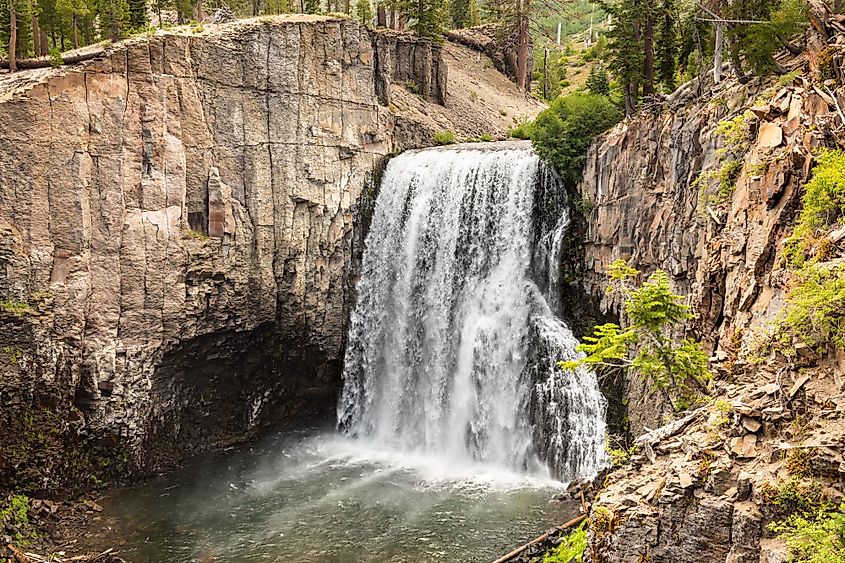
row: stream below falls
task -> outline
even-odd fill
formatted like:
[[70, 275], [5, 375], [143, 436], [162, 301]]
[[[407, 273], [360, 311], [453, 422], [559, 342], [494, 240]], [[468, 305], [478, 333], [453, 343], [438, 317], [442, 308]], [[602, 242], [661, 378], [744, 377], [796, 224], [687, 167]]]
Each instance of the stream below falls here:
[[392, 562], [396, 563], [447, 562], [462, 563], [489, 562], [554, 525], [562, 523], [578, 512], [578, 503], [549, 501], [562, 488], [559, 482], [479, 465], [456, 466], [453, 461], [422, 455], [387, 451], [331, 432], [309, 432], [267, 440], [259, 444], [195, 460], [189, 467], [143, 486], [115, 491], [103, 500], [104, 515], [118, 540], [110, 542], [130, 562], [282, 562], [289, 563]]

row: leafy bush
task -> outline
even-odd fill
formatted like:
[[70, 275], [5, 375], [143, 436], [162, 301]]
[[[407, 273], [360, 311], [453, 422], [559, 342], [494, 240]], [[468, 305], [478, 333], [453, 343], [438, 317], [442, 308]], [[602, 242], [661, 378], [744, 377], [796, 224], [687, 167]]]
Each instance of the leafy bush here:
[[26, 531], [29, 527], [29, 516], [30, 508], [29, 497], [19, 494], [7, 498], [3, 504], [0, 504], [0, 533], [4, 530], [13, 530], [13, 540], [20, 546], [26, 547], [34, 540], [39, 539], [37, 533], [33, 531]]
[[798, 282], [789, 292], [786, 306], [777, 320], [779, 339], [785, 352], [793, 350], [792, 343], [793, 337], [820, 352], [826, 349], [845, 349], [845, 265], [829, 268], [816, 264], [806, 265], [798, 274]]
[[537, 153], [556, 168], [564, 180], [572, 184], [576, 183], [580, 180], [588, 149], [593, 138], [618, 122], [622, 117], [621, 110], [606, 97], [593, 94], [575, 93], [552, 101], [550, 107], [538, 115], [531, 128], [530, 134], [533, 145]]
[[816, 164], [813, 169], [813, 179], [806, 184], [802, 198], [802, 210], [797, 224], [792, 234], [785, 243], [785, 253], [790, 266], [801, 268], [809, 258], [812, 263], [815, 257], [808, 254], [820, 242], [819, 237], [820, 233], [845, 220], [845, 151], [822, 149], [816, 156]]
[[507, 133], [509, 137], [514, 138], [525, 140], [531, 139], [533, 128], [533, 123], [526, 121], [521, 121], [516, 123], [514, 127], [509, 129]]
[[675, 410], [682, 410], [688, 405], [690, 393], [689, 382], [695, 382], [701, 387], [711, 376], [708, 367], [708, 358], [699, 342], [689, 339], [679, 339], [674, 336], [682, 327], [684, 322], [693, 318], [682, 296], [672, 292], [667, 274], [661, 270], [655, 271], [646, 282], [637, 287], [631, 282], [640, 273], [621, 259], [612, 263], [608, 270], [611, 280], [608, 292], [618, 292], [625, 300], [625, 311], [629, 319], [629, 327], [623, 328], [611, 322], [595, 327], [593, 335], [584, 337], [577, 349], [586, 355], [582, 359], [559, 363], [562, 369], [573, 370], [581, 366], [596, 368], [605, 367], [631, 369], [654, 388], [664, 392], [665, 397]]
[[543, 559], [543, 563], [569, 563], [574, 561], [579, 562], [583, 561], [583, 557], [587, 547], [587, 530], [585, 525], [586, 521], [565, 537], [561, 543], [552, 550], [544, 555]]
[[783, 521], [770, 524], [770, 529], [786, 542], [790, 550], [789, 561], [793, 563], [840, 563], [845, 561], [845, 504], [841, 504], [838, 511], [819, 510], [812, 518], [802, 514], [792, 514]]
[[445, 145], [454, 144], [456, 141], [455, 134], [450, 131], [440, 131], [435, 133], [433, 138], [435, 143], [439, 145]]

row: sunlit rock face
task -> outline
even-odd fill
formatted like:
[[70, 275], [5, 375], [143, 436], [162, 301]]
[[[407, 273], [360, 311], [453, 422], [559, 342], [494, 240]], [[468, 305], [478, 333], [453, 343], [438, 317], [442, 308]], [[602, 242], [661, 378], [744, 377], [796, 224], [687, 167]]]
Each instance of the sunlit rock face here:
[[[122, 468], [158, 469], [194, 451], [246, 436], [261, 426], [332, 414], [341, 366], [350, 291], [348, 282], [359, 201], [387, 156], [402, 145], [389, 110], [389, 84], [394, 76], [424, 84], [431, 103], [444, 103], [446, 70], [437, 44], [374, 35], [353, 21], [306, 17], [244, 22], [197, 35], [171, 33], [118, 45], [101, 57], [74, 67], [32, 71], [4, 78], [0, 92], [0, 299], [30, 304], [24, 314], [0, 313], [2, 430], [26, 441], [26, 424], [57, 429], [56, 447], [76, 448], [106, 475]], [[31, 462], [4, 453], [0, 482], [30, 477], [20, 468]], [[65, 469], [31, 472], [35, 488], [54, 488]], [[427, 63], [411, 67], [405, 57]]]

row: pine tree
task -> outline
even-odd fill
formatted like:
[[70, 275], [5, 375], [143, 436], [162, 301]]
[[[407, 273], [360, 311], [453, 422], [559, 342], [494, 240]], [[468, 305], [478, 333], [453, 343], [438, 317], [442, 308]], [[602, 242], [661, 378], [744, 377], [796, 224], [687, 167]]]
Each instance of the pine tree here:
[[129, 26], [133, 29], [141, 29], [146, 28], [148, 22], [147, 15], [147, 0], [128, 0], [129, 18]]
[[355, 9], [355, 16], [365, 27], [370, 27], [372, 22], [373, 16], [372, 8], [369, 0], [356, 0]]
[[631, 115], [637, 110], [639, 95], [639, 87], [643, 79], [644, 55], [641, 30], [643, 23], [643, 16], [639, 0], [620, 0], [614, 3], [603, 3], [602, 6], [606, 12], [612, 15], [614, 26], [607, 34], [610, 54], [609, 61], [609, 68], [616, 76], [623, 89], [626, 115]]
[[454, 29], [462, 29], [468, 27], [470, 24], [470, 0], [450, 0], [449, 4], [449, 8], [451, 19], [451, 24]]
[[446, 20], [446, 6], [444, 0], [411, 0], [407, 5], [407, 10], [404, 15], [406, 15], [408, 20], [408, 27], [413, 30], [415, 34], [421, 37], [426, 37], [438, 40], [442, 38]]
[[657, 34], [656, 61], [657, 79], [670, 91], [675, 89], [675, 79], [676, 59], [678, 50], [675, 0], [663, 0], [661, 5], [659, 26]]
[[0, 15], [0, 39], [6, 48], [10, 64], [10, 71], [16, 70], [15, 60], [27, 57], [32, 53], [32, 12], [29, 0], [8, 0], [0, 5], [5, 6]]
[[99, 19], [100, 32], [101, 36], [106, 37], [113, 41], [117, 41], [124, 37], [128, 28], [130, 20], [128, 0], [99, 0], [97, 8], [97, 15]]
[[586, 82], [586, 86], [592, 93], [607, 96], [610, 92], [610, 84], [607, 72], [601, 63], [597, 63], [592, 66]]

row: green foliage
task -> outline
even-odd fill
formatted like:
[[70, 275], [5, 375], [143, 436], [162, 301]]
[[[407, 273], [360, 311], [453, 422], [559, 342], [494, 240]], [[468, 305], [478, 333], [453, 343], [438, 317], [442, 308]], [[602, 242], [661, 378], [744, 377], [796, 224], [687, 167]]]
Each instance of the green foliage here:
[[0, 310], [17, 316], [21, 316], [31, 311], [30, 305], [26, 302], [19, 301], [12, 299], [4, 300], [0, 299]]
[[791, 266], [800, 267], [809, 261], [818, 261], [809, 256], [810, 250], [818, 244], [821, 232], [845, 222], [845, 151], [823, 149], [815, 155], [816, 163], [813, 169], [813, 179], [806, 184], [802, 198], [802, 209], [792, 236], [785, 243], [785, 253]]
[[587, 89], [594, 94], [607, 96], [610, 92], [610, 81], [606, 70], [603, 65], [596, 63], [590, 70], [586, 83]]
[[457, 29], [461, 29], [480, 24], [480, 13], [477, 0], [449, 0], [449, 13], [451, 21], [451, 27]]
[[519, 121], [515, 123], [514, 127], [510, 128], [507, 133], [509, 137], [518, 139], [527, 140], [531, 139], [533, 128], [533, 122], [525, 121]]
[[793, 339], [797, 339], [820, 352], [836, 349], [845, 349], [845, 264], [830, 268], [819, 264], [809, 264], [797, 273], [797, 283], [789, 292], [786, 306], [776, 321], [779, 338], [785, 354], [794, 353]]
[[457, 141], [454, 133], [450, 131], [439, 131], [434, 134], [433, 141], [438, 145], [446, 145], [453, 144]]
[[795, 515], [806, 517], [823, 512], [828, 512], [833, 508], [829, 498], [824, 492], [820, 484], [816, 482], [804, 482], [794, 477], [786, 481], [780, 480], [775, 484], [765, 482], [761, 488], [761, 499], [778, 517], [784, 517]]
[[61, 52], [58, 48], [54, 48], [49, 51], [50, 62], [51, 66], [55, 68], [60, 66], [64, 63]]
[[0, 532], [4, 529], [13, 530], [13, 539], [20, 546], [25, 547], [38, 538], [37, 532], [31, 531], [27, 531], [29, 524], [30, 501], [26, 495], [18, 494], [7, 498], [5, 502], [0, 509]]
[[664, 391], [666, 397], [676, 410], [683, 410], [689, 403], [690, 389], [687, 383], [694, 382], [701, 386], [711, 377], [708, 367], [708, 358], [699, 342], [675, 337], [687, 320], [693, 318], [683, 297], [672, 292], [667, 274], [659, 269], [637, 288], [631, 281], [640, 273], [622, 260], [617, 260], [607, 269], [611, 280], [609, 291], [620, 293], [625, 301], [625, 310], [630, 322], [626, 329], [610, 322], [596, 327], [593, 334], [585, 337], [577, 349], [586, 355], [582, 359], [559, 363], [562, 369], [573, 370], [580, 366], [595, 367], [618, 367], [631, 369], [655, 389]]
[[607, 436], [605, 444], [605, 449], [611, 462], [612, 467], [616, 468], [626, 466], [630, 464], [630, 457], [639, 452], [639, 447], [635, 445], [627, 448], [623, 444], [619, 444], [618, 447], [614, 447], [609, 436]]
[[841, 504], [838, 511], [826, 510], [820, 510], [810, 517], [805, 514], [792, 514], [782, 521], [770, 524], [769, 528], [785, 541], [790, 551], [788, 560], [792, 563], [840, 563], [845, 561], [845, 504]]
[[721, 150], [721, 155], [730, 154], [744, 154], [749, 150], [751, 141], [751, 121], [754, 117], [753, 113], [748, 110], [743, 113], [739, 114], [732, 118], [720, 121], [715, 130], [716, 134], [721, 135], [725, 141], [725, 147]]
[[587, 531], [586, 521], [577, 528], [568, 534], [559, 545], [543, 556], [543, 563], [562, 563], [581, 562], [587, 547]]
[[580, 180], [588, 148], [593, 138], [618, 122], [622, 116], [618, 108], [606, 97], [593, 94], [577, 93], [555, 99], [547, 109], [540, 113], [534, 122], [530, 132], [532, 143], [538, 154], [554, 166], [565, 181], [572, 185]]
[[807, 4], [802, 0], [783, 0], [779, 2], [770, 0], [759, 0], [755, 2], [737, 2], [727, 5], [727, 17], [738, 19], [753, 19], [766, 21], [767, 23], [729, 27], [726, 34], [734, 50], [734, 59], [738, 61], [741, 54], [756, 74], [766, 74], [778, 70], [773, 55], [782, 48], [785, 42], [803, 33], [807, 26]]
[[355, 5], [355, 16], [359, 22], [368, 27], [371, 25], [373, 18], [373, 12], [370, 0], [356, 0]]
[[715, 426], [717, 430], [725, 427], [730, 424], [731, 419], [731, 415], [733, 412], [733, 406], [730, 401], [723, 399], [718, 399], [712, 404], [711, 415], [709, 422]]
[[189, 238], [200, 241], [205, 241], [209, 239], [208, 235], [204, 233], [189, 229], [183, 230], [183, 235], [187, 238]]

